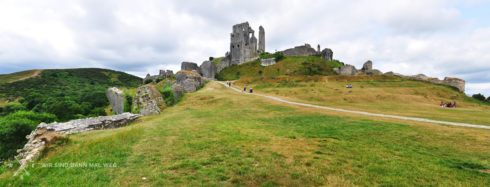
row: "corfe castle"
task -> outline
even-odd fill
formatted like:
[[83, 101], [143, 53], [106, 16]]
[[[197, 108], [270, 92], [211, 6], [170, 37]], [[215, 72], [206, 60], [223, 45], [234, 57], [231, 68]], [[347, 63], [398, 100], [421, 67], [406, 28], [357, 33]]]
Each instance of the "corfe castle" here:
[[[228, 66], [244, 64], [243, 63], [259, 59], [259, 55], [264, 52], [266, 52], [265, 35], [265, 31], [263, 27], [259, 26], [258, 40], [254, 31], [247, 21], [239, 24], [233, 25], [230, 35], [230, 43], [229, 50], [216, 66], [213, 61], [204, 61], [199, 67], [196, 63], [190, 62], [182, 62], [181, 66], [181, 70], [194, 71], [209, 79], [214, 79], [216, 74]], [[328, 61], [333, 61], [333, 51], [328, 48], [321, 49], [319, 44], [315, 50], [308, 44], [302, 45], [280, 51], [284, 56], [309, 56], [316, 55]], [[417, 80], [426, 81], [438, 84], [442, 84], [456, 87], [459, 91], [464, 92], [465, 86], [465, 81], [457, 78], [446, 77], [442, 80], [426, 76], [422, 74], [411, 76], [402, 75], [397, 73], [387, 72], [385, 74]], [[333, 69], [340, 75], [356, 75], [360, 74], [375, 75], [379, 75], [384, 73], [376, 69], [372, 69], [373, 64], [370, 60], [366, 61], [361, 69], [356, 69], [353, 65], [345, 64], [342, 67]], [[173, 74], [173, 72], [168, 70], [166, 71], [160, 70], [160, 74], [152, 76], [148, 74], [143, 81], [150, 79], [154, 81], [159, 78], [165, 78]], [[273, 58], [268, 59], [260, 59], [262, 66], [268, 66], [276, 63]]]
[[[54, 142], [59, 135], [70, 134], [99, 129], [117, 128], [126, 125], [130, 122], [143, 115], [150, 115], [159, 113], [168, 106], [176, 103], [183, 94], [189, 92], [193, 92], [202, 87], [208, 79], [214, 79], [215, 75], [228, 66], [239, 65], [251, 61], [259, 59], [260, 53], [265, 52], [265, 30], [261, 25], [259, 28], [259, 40], [255, 36], [255, 31], [250, 27], [248, 22], [234, 25], [230, 37], [230, 49], [220, 61], [216, 67], [214, 61], [204, 61], [199, 67], [196, 63], [190, 62], [182, 62], [181, 67], [184, 71], [180, 71], [175, 74], [169, 70], [160, 70], [159, 75], [152, 76], [148, 74], [143, 81], [146, 82], [151, 80], [155, 82], [159, 79], [175, 77], [175, 80], [165, 80], [171, 85], [173, 96], [170, 100], [164, 100], [160, 92], [151, 84], [145, 84], [139, 87], [132, 101], [134, 110], [140, 114], [124, 113], [126, 100], [125, 94], [120, 90], [116, 88], [110, 88], [106, 90], [107, 97], [114, 113], [119, 115], [111, 116], [105, 116], [74, 120], [63, 123], [41, 124], [27, 136], [28, 140], [23, 149], [19, 149], [17, 157], [21, 165], [14, 175], [16, 175], [28, 166], [29, 162], [37, 158], [50, 142]], [[318, 45], [316, 50], [307, 44], [280, 51], [285, 56], [319, 56], [325, 60], [329, 61], [333, 61], [333, 50], [326, 48], [320, 51], [320, 45]], [[422, 74], [411, 76], [406, 76], [390, 72], [384, 74], [424, 81], [456, 87], [459, 91], [464, 92], [465, 81], [457, 78], [452, 78], [446, 77], [443, 81], [435, 78], [428, 77]], [[372, 68], [373, 65], [371, 61], [367, 61], [360, 70], [351, 65], [345, 64], [339, 68], [334, 69], [337, 74], [346, 76], [363, 74], [368, 75], [379, 75], [384, 73], [380, 71]], [[262, 66], [270, 66], [276, 63], [274, 58], [260, 59]]]

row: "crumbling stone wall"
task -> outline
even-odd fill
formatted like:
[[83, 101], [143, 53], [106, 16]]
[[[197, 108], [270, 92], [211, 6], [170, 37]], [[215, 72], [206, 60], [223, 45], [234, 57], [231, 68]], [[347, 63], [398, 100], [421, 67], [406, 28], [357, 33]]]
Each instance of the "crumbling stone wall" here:
[[158, 90], [152, 85], [149, 84], [145, 85], [139, 86], [136, 93], [133, 99], [133, 108], [135, 111], [139, 111], [140, 115], [145, 115], [159, 114], [162, 109], [166, 107], [165, 101], [163, 100], [162, 96]]
[[116, 114], [122, 114], [124, 111], [124, 104], [126, 101], [125, 95], [124, 95], [123, 91], [122, 91], [115, 87], [111, 87], [113, 88], [109, 88], [106, 90], [106, 94], [112, 108], [112, 111]]
[[246, 23], [237, 24], [233, 26], [233, 31], [230, 35], [230, 48], [231, 64], [239, 64], [257, 59], [258, 55], [257, 50], [257, 39], [254, 34], [254, 30], [250, 27], [248, 22], [244, 22]]
[[293, 48], [287, 49], [281, 52], [285, 55], [283, 56], [309, 56], [316, 55], [317, 53], [317, 51], [308, 44], [304, 44], [306, 45], [298, 46], [297, 46]]
[[258, 49], [259, 53], [265, 52], [265, 31], [263, 27], [261, 25], [259, 28], [259, 40]]
[[40, 123], [35, 130], [30, 133], [27, 137], [28, 141], [23, 148], [18, 150], [19, 154], [15, 157], [20, 161], [20, 167], [15, 173], [17, 176], [28, 164], [28, 163], [38, 158], [40, 154], [45, 148], [48, 145], [56, 141], [57, 138], [64, 135], [77, 133], [94, 130], [116, 128], [125, 126], [142, 115], [127, 113], [122, 113], [122, 114], [111, 116], [104, 116], [81, 119], [73, 120], [62, 123], [55, 122], [50, 124]]

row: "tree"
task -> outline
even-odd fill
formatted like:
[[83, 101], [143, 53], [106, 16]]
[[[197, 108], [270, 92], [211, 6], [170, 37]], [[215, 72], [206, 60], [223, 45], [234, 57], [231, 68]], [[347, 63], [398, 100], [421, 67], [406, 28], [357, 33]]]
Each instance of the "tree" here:
[[42, 113], [37, 113], [30, 111], [18, 111], [8, 115], [0, 119], [0, 159], [6, 159], [10, 158], [16, 154], [16, 150], [22, 148], [27, 141], [26, 136], [31, 133], [31, 131], [35, 129], [40, 122], [44, 122], [48, 123], [52, 122], [56, 120], [56, 116], [52, 114]]
[[472, 97], [476, 99], [481, 101], [485, 101], [485, 96], [480, 93], [476, 94], [473, 94]]

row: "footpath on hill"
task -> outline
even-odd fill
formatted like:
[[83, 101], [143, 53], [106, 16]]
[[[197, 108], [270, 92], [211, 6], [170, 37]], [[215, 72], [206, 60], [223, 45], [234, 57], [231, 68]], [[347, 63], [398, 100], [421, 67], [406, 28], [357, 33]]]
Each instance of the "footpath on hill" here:
[[[412, 117], [399, 116], [393, 115], [383, 114], [367, 112], [351, 110], [342, 109], [322, 106], [303, 103], [289, 101], [272, 96], [254, 93], [253, 94], [251, 93], [245, 92], [234, 87], [228, 87], [233, 90], [240, 93], [254, 95], [271, 99], [277, 101], [290, 104], [308, 107], [321, 109], [341, 112], [357, 114], [380, 117], [397, 119], [424, 122], [434, 123], [446, 125], [466, 127], [486, 129], [490, 129], [490, 126], [481, 125], [465, 123], [450, 122], [446, 121], [441, 121], [428, 119]], [[227, 87], [229, 86], [222, 82], [217, 82]]]

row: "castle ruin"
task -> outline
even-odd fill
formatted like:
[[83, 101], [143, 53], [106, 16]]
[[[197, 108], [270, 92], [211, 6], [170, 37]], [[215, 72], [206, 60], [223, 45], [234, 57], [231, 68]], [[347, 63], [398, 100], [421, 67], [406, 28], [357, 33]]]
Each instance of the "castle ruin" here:
[[[230, 35], [230, 52], [229, 54], [231, 59], [230, 64], [236, 64], [236, 65], [240, 64], [257, 59], [259, 53], [257, 39], [254, 33], [255, 31], [250, 27], [248, 21], [243, 23], [234, 25], [233, 27], [233, 31]], [[265, 50], [265, 44], [264, 31], [262, 26], [259, 33], [259, 37], [261, 40], [259, 47], [260, 50]]]

